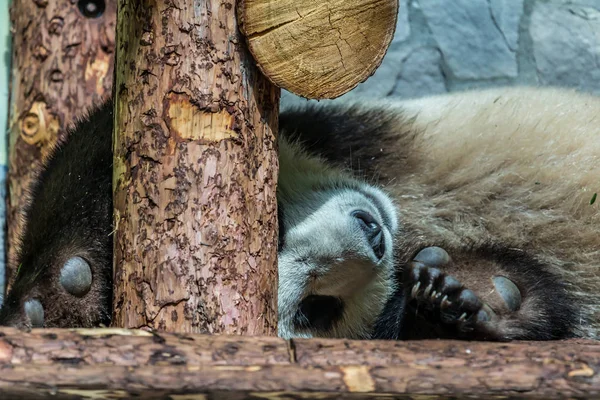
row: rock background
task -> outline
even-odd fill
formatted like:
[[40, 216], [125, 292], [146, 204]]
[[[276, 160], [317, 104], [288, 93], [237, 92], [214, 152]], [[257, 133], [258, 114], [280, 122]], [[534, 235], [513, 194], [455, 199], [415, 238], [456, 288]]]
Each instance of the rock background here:
[[[553, 85], [574, 87], [584, 91], [600, 94], [600, 0], [400, 0], [400, 11], [395, 36], [381, 66], [371, 78], [343, 97], [396, 97], [409, 98], [479, 87], [511, 85]], [[306, 101], [286, 92], [283, 97], [284, 104]]]

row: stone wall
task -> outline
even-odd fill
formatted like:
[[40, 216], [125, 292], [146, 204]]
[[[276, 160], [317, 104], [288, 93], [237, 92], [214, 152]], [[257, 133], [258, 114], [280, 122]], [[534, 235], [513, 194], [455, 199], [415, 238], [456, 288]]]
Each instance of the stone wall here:
[[[407, 98], [472, 88], [508, 85], [560, 85], [600, 94], [600, 0], [400, 0], [400, 10], [395, 37], [382, 64], [373, 76], [344, 97], [375, 97], [394, 96]], [[284, 102], [298, 102], [300, 98], [284, 93]]]

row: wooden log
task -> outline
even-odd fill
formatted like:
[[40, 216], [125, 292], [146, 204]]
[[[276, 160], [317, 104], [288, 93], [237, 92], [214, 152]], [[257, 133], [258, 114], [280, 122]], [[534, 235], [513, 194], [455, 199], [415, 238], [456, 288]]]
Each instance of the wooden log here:
[[271, 399], [338, 398], [359, 399], [380, 396], [429, 396], [433, 398], [468, 397], [491, 398], [497, 396], [550, 399], [600, 396], [600, 342], [578, 340], [553, 342], [488, 343], [452, 341], [416, 341], [410, 342], [309, 339], [287, 341], [272, 337], [206, 336], [201, 335], [157, 333], [116, 329], [74, 330], [37, 330], [27, 333], [3, 327], [0, 331], [0, 394], [5, 398], [26, 394], [30, 398], [78, 399], [83, 398], [168, 398], [172, 399], [195, 398], [267, 398]]
[[242, 0], [238, 7], [238, 13], [249, 48], [263, 73], [277, 85], [295, 94], [312, 99], [335, 98], [349, 91], [372, 75], [383, 59], [394, 35], [398, 11], [398, 0]]
[[117, 86], [114, 179], [115, 233], [115, 267], [113, 324], [117, 326], [189, 332], [265, 335], [275, 334], [277, 303], [277, 226], [276, 201], [277, 159], [275, 137], [277, 126], [279, 92], [255, 67], [238, 31], [233, 0], [207, 1], [119, 0], [118, 23]]
[[7, 211], [8, 239], [8, 258], [7, 277], [9, 282], [16, 268], [15, 261], [18, 238], [22, 228], [20, 214], [26, 198], [26, 193], [41, 161], [51, 147], [65, 132], [65, 128], [89, 107], [112, 92], [114, 64], [114, 35], [116, 20], [116, 2], [112, 0], [81, 0], [77, 2], [70, 0], [12, 1], [11, 16], [13, 36], [12, 57], [12, 67], [9, 126], [9, 165]]

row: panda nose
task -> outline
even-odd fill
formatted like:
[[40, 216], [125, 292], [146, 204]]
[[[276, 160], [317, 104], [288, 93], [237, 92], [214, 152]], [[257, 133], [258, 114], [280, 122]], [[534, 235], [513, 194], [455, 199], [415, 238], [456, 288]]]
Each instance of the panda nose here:
[[359, 225], [365, 234], [368, 241], [377, 259], [381, 259], [383, 257], [385, 250], [385, 245], [383, 232], [381, 227], [370, 213], [362, 210], [359, 210], [352, 212], [352, 216], [358, 221]]

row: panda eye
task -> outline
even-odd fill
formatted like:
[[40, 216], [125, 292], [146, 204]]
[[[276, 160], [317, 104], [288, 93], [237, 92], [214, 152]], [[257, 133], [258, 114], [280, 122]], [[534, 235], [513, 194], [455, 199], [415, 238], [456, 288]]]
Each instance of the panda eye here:
[[81, 257], [76, 256], [68, 259], [62, 267], [60, 273], [60, 283], [65, 290], [72, 295], [77, 297], [81, 297], [88, 293], [91, 287], [92, 281], [92, 272], [89, 263]]
[[369, 213], [365, 211], [361, 210], [356, 210], [350, 214], [359, 221], [364, 229], [366, 228], [373, 231], [376, 231], [381, 229], [379, 224], [378, 224], [373, 216]]
[[362, 210], [358, 210], [351, 213], [354, 218], [357, 219], [361, 228], [364, 233], [375, 256], [379, 260], [384, 256], [386, 247], [384, 235], [381, 227], [370, 213]]

